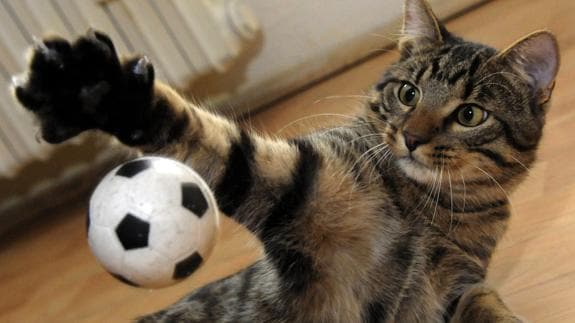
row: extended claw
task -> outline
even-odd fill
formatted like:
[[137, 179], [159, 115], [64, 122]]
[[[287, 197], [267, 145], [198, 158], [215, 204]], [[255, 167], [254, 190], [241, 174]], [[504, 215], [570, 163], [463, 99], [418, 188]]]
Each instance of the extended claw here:
[[26, 73], [22, 73], [24, 74], [14, 75], [11, 78], [11, 84], [13, 89], [24, 86], [27, 83], [28, 79], [28, 75]]
[[148, 70], [147, 66], [148, 66], [150, 62], [147, 56], [144, 56], [138, 60], [133, 69], [133, 71], [134, 73], [139, 75], [144, 76], [148, 74]]
[[149, 84], [152, 80], [153, 82], [154, 74], [153, 66], [147, 56], [143, 56], [134, 63], [132, 63], [131, 71], [135, 80], [137, 80], [141, 84]]
[[35, 36], [33, 38], [33, 45], [34, 51], [38, 54], [42, 55], [45, 61], [55, 63], [57, 66], [62, 67], [63, 63], [59, 54], [56, 50], [52, 49], [49, 48], [45, 43], [45, 42]]
[[48, 53], [50, 50], [45, 44], [42, 39], [39, 38], [35, 36], [34, 35], [32, 39], [33, 41], [33, 46], [35, 50], [35, 51], [43, 53]]

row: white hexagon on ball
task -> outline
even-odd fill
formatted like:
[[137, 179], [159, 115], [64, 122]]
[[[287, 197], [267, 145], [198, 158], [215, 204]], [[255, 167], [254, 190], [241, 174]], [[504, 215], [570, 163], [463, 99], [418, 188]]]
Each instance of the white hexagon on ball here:
[[171, 285], [192, 274], [209, 256], [215, 244], [219, 230], [219, 214], [212, 192], [200, 176], [188, 166], [174, 160], [160, 157], [143, 157], [122, 164], [106, 175], [99, 184], [92, 195], [87, 219], [88, 241], [93, 253], [102, 265], [114, 276], [125, 283], [135, 286], [156, 288]]

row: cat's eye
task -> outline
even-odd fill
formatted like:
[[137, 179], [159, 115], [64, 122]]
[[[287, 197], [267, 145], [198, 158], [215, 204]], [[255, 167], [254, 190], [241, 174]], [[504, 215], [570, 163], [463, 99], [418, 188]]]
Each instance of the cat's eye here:
[[409, 83], [405, 82], [401, 86], [398, 92], [398, 97], [401, 102], [405, 105], [408, 106], [413, 107], [418, 103], [420, 95], [419, 90], [413, 85]]
[[468, 127], [475, 127], [483, 123], [487, 118], [489, 114], [484, 110], [477, 106], [473, 105], [464, 105], [457, 110], [456, 120], [462, 125]]

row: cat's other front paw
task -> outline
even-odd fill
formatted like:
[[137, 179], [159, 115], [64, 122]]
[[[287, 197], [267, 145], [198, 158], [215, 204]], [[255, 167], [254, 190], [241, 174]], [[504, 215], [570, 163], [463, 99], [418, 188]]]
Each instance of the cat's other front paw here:
[[36, 116], [40, 123], [42, 137], [49, 143], [59, 143], [89, 129], [100, 129], [114, 134], [130, 128], [130, 122], [140, 119], [141, 110], [150, 105], [154, 79], [154, 68], [146, 57], [136, 57], [121, 63], [113, 44], [108, 35], [91, 29], [87, 34], [72, 42], [59, 38], [51, 38], [36, 42], [33, 48], [28, 71], [22, 76], [13, 78], [14, 94], [18, 101]]

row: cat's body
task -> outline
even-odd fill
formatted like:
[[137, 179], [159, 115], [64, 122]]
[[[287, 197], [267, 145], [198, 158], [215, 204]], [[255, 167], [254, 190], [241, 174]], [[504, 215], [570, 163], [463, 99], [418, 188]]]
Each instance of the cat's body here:
[[15, 87], [18, 100], [39, 117], [45, 140], [58, 143], [89, 129], [100, 129], [117, 137], [120, 141], [148, 153], [165, 155], [192, 163], [214, 190], [220, 209], [253, 232], [263, 242], [265, 257], [238, 274], [203, 287], [174, 305], [142, 320], [209, 322], [465, 322], [518, 321], [494, 292], [483, 284], [491, 254], [504, 231], [510, 214], [506, 191], [513, 189], [533, 162], [544, 119], [543, 105], [548, 101], [558, 62], [555, 41], [549, 33], [534, 33], [503, 52], [451, 36], [437, 21], [424, 1], [407, 0], [401, 61], [390, 67], [373, 91], [364, 111], [348, 125], [290, 140], [272, 139], [248, 131], [227, 120], [192, 105], [168, 87], [154, 80], [152, 65], [144, 58], [133, 58], [120, 63], [108, 37], [93, 31], [73, 44], [61, 39], [48, 40], [36, 47], [27, 81]]

